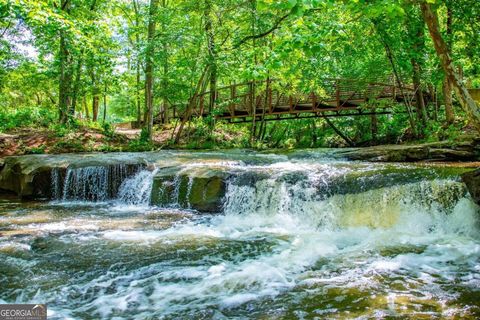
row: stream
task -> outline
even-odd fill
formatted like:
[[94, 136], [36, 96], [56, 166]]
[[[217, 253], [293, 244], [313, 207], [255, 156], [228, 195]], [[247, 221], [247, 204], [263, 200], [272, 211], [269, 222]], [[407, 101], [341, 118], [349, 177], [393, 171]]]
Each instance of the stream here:
[[49, 319], [392, 319], [417, 318], [434, 319], [475, 319], [480, 317], [480, 254], [479, 209], [472, 201], [458, 174], [464, 169], [449, 165], [392, 163], [386, 164], [346, 161], [325, 151], [304, 150], [288, 154], [262, 153], [242, 151], [176, 153], [172, 152], [144, 153], [144, 164], [134, 167], [117, 164], [109, 167], [100, 165], [71, 166], [65, 171], [51, 170], [51, 199], [23, 201], [11, 196], [3, 196], [0, 201], [0, 303], [47, 303]]

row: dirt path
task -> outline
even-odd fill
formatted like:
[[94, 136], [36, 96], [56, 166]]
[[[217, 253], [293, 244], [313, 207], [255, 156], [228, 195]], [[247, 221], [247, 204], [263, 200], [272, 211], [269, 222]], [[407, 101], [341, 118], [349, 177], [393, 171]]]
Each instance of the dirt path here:
[[140, 137], [140, 134], [141, 130], [139, 129], [130, 129], [120, 128], [116, 128], [115, 131], [118, 134], [123, 135], [129, 139], [136, 139]]

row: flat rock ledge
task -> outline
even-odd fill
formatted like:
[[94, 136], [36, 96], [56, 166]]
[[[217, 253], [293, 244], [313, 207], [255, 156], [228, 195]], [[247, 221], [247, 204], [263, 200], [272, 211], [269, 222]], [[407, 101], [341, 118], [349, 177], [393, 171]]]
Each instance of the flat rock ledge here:
[[480, 160], [480, 137], [466, 141], [458, 142], [439, 142], [410, 145], [387, 145], [359, 148], [352, 148], [336, 153], [340, 156], [349, 160], [353, 160], [379, 162], [412, 162], [423, 161], [438, 162], [443, 161], [447, 162], [452, 161], [476, 161]]

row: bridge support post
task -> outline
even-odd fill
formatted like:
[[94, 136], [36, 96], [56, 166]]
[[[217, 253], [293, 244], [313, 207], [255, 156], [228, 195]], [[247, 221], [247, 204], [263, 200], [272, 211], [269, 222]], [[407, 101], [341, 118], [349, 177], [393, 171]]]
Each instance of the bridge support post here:
[[339, 82], [337, 79], [335, 82], [336, 99], [336, 108], [339, 109], [340, 107], [340, 93]]
[[236, 94], [236, 86], [235, 82], [234, 82], [230, 89], [230, 97], [231, 101], [230, 106], [230, 113], [233, 118], [235, 115], [235, 101], [234, 101]]

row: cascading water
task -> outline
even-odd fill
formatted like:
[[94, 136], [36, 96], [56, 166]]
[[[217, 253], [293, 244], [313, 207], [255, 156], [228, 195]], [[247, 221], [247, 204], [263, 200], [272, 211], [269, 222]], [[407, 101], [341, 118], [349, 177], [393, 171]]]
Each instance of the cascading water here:
[[[70, 173], [52, 173], [52, 183], [61, 186], [60, 196], [66, 199], [81, 198], [85, 200], [113, 199], [112, 203], [90, 206], [85, 201], [81, 207], [31, 205], [20, 211], [3, 205], [7, 213], [0, 217], [0, 229], [5, 235], [0, 242], [0, 296], [0, 302], [48, 302], [49, 319], [121, 319], [144, 318], [175, 319], [197, 318], [210, 319], [316, 319], [455, 318], [474, 319], [480, 317], [480, 247], [479, 208], [472, 202], [459, 178], [457, 168], [413, 165], [353, 163], [315, 157], [289, 158], [278, 155], [262, 155], [248, 161], [233, 161], [236, 154], [198, 154], [168, 170], [168, 162], [154, 170], [140, 169], [120, 177], [115, 194], [104, 193], [106, 171], [86, 169]], [[197, 202], [205, 198], [204, 193], [218, 181], [210, 177], [223, 177], [225, 185], [222, 212], [207, 214], [190, 210], [194, 204], [178, 199], [185, 196]], [[172, 204], [146, 207], [152, 194], [161, 193], [169, 189]], [[118, 203], [127, 204], [130, 212], [118, 210]], [[106, 196], [91, 196], [92, 189]]]
[[126, 204], [147, 205], [150, 203], [150, 199], [153, 181], [153, 178], [158, 170], [159, 169], [153, 170], [142, 170], [133, 176], [124, 180], [120, 186], [117, 199], [121, 202]]
[[340, 227], [351, 226], [388, 227], [398, 222], [402, 214], [412, 211], [416, 212], [424, 210], [432, 214], [440, 212], [444, 214], [451, 212], [456, 203], [466, 196], [466, 190], [463, 184], [457, 181], [442, 179], [438, 179], [402, 184], [394, 186], [383, 187], [357, 193], [331, 195], [328, 191], [332, 182], [322, 174], [307, 174], [302, 171], [295, 174], [289, 173], [257, 181], [252, 185], [237, 184], [234, 178], [228, 186], [225, 199], [225, 214], [274, 216], [281, 215], [289, 215], [293, 217], [298, 217], [318, 227]]
[[[71, 169], [67, 169], [65, 181], [63, 187], [62, 200], [82, 200], [103, 201], [109, 198], [109, 168], [100, 166], [93, 167], [88, 167]], [[119, 171], [123, 173], [123, 169]]]
[[95, 166], [90, 166], [75, 168], [68, 168], [62, 177], [60, 169], [53, 169], [51, 177], [52, 182], [53, 198], [57, 200], [68, 201], [88, 201], [99, 202], [118, 198], [126, 203], [133, 204], [148, 203], [149, 196], [148, 194], [151, 188], [152, 172], [146, 170], [142, 170], [143, 165], [133, 165], [117, 164], [119, 165]]

